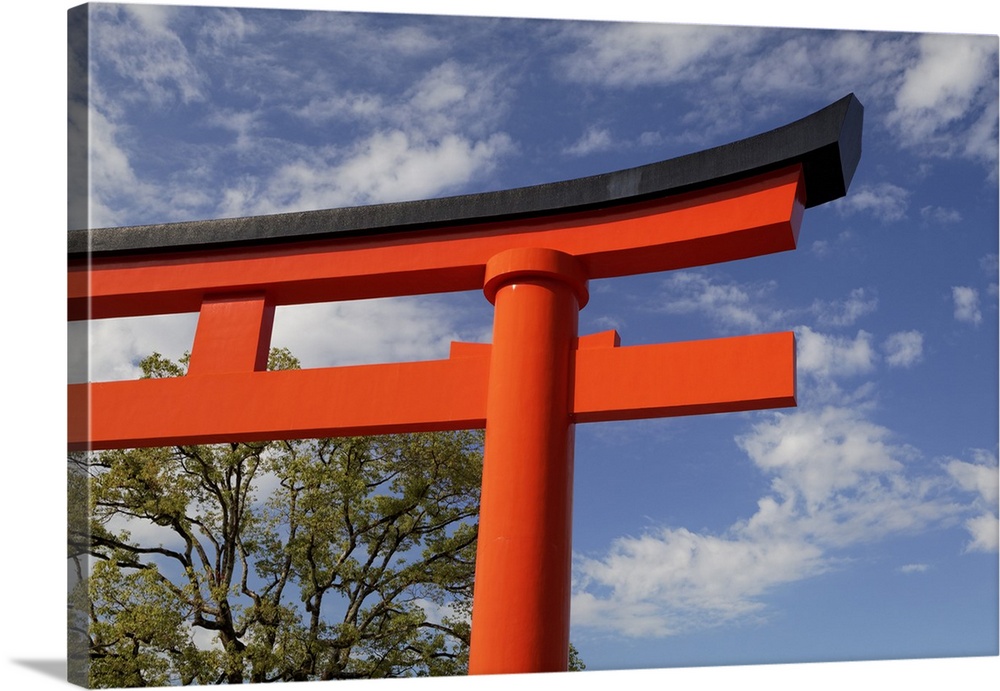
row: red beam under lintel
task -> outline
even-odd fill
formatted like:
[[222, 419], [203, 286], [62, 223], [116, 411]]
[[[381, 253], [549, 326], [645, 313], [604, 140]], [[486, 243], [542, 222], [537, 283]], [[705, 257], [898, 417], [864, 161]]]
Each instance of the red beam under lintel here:
[[576, 354], [576, 374], [573, 409], [575, 420], [581, 423], [792, 407], [796, 405], [795, 341], [793, 332], [779, 333], [618, 348], [580, 348]]

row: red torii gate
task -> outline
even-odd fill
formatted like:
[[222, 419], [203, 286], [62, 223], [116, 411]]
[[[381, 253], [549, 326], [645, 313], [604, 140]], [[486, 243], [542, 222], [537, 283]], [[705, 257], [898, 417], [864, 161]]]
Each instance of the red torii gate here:
[[[69, 232], [69, 320], [200, 312], [188, 372], [185, 377], [69, 385], [69, 446], [75, 450], [407, 432], [485, 427], [486, 435], [469, 671], [475, 674], [566, 670], [569, 638], [573, 438], [575, 423], [795, 406], [794, 334], [782, 333], [621, 348], [615, 331], [578, 337], [577, 316], [588, 300], [588, 280], [697, 266], [794, 249], [804, 209], [845, 195], [860, 157], [863, 108], [852, 94], [812, 115], [768, 133], [683, 157], [619, 172], [529, 188], [414, 202], [211, 221]], [[494, 308], [493, 344], [454, 343], [447, 360], [265, 372], [275, 306], [482, 289]], [[338, 390], [367, 392], [365, 397], [329, 395]]]

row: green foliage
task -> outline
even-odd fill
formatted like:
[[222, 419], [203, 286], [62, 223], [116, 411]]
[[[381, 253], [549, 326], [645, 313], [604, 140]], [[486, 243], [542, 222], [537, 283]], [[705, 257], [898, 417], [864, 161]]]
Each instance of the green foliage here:
[[[74, 502], [86, 501], [90, 508], [89, 535], [80, 535], [79, 520], [71, 522], [71, 551], [88, 552], [94, 562], [88, 577], [90, 684], [97, 687], [258, 682], [454, 674], [466, 671], [481, 469], [481, 432], [449, 433], [118, 450], [70, 458], [77, 479], [71, 488]], [[140, 364], [145, 377], [183, 376], [186, 362], [174, 363], [155, 353]], [[271, 351], [271, 369], [295, 368], [299, 364], [286, 350]]]

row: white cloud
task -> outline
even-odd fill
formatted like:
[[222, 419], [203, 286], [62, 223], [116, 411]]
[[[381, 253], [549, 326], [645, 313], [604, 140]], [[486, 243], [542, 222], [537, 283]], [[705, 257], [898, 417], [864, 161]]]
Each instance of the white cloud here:
[[451, 603], [439, 604], [423, 598], [416, 598], [411, 602], [423, 610], [427, 621], [434, 624], [442, 624], [445, 618], [452, 620], [459, 620], [469, 622], [469, 613], [457, 610]]
[[117, 135], [119, 128], [99, 110], [91, 108], [89, 116], [89, 144], [88, 151], [90, 167], [90, 183], [89, 196], [90, 210], [88, 224], [92, 227], [108, 227], [120, 224], [120, 217], [116, 210], [119, 195], [126, 191], [132, 195], [143, 186], [137, 179], [126, 150], [119, 144]]
[[906, 69], [901, 86], [895, 95], [894, 109], [887, 119], [904, 145], [941, 155], [962, 155], [990, 162], [996, 162], [996, 75], [997, 51], [995, 38], [984, 36], [926, 34], [919, 37], [919, 58]]
[[415, 87], [415, 91], [410, 101], [417, 110], [425, 112], [443, 113], [450, 109], [463, 105], [470, 92], [462, 77], [458, 66], [452, 61], [439, 66], [426, 75]]
[[884, 182], [873, 185], [863, 185], [852, 189], [850, 194], [832, 203], [833, 208], [845, 215], [860, 213], [869, 214], [884, 224], [899, 221], [906, 217], [910, 192], [892, 183]]
[[168, 180], [158, 184], [153, 184], [138, 174], [133, 163], [136, 151], [128, 126], [116, 121], [95, 106], [90, 111], [89, 160], [90, 164], [89, 215], [89, 227], [97, 228], [136, 224], [135, 217], [163, 222], [196, 219], [212, 201], [211, 193], [203, 186], [190, 184], [190, 180]]
[[[564, 32], [581, 46], [559, 64], [560, 74], [570, 80], [613, 87], [694, 85], [683, 97], [691, 106], [683, 121], [698, 128], [687, 135], [687, 142], [703, 146], [709, 141], [775, 115], [775, 98], [820, 100], [854, 91], [877, 117], [870, 123], [876, 128], [888, 128], [899, 142], [921, 155], [960, 156], [990, 164], [996, 161], [997, 111], [996, 88], [996, 42], [989, 36], [879, 34], [868, 32], [808, 32], [789, 30], [767, 31], [738, 28], [619, 24]], [[903, 218], [906, 200], [897, 196], [870, 200], [866, 209], [885, 223]]]
[[962, 215], [960, 211], [956, 209], [928, 205], [921, 208], [920, 211], [921, 217], [927, 221], [942, 225], [950, 225], [962, 222]]
[[237, 111], [220, 108], [209, 114], [206, 118], [206, 123], [231, 132], [235, 135], [235, 141], [230, 145], [233, 150], [240, 153], [252, 154], [255, 149], [259, 150], [261, 144], [258, 140], [260, 125], [260, 111]]
[[665, 139], [664, 137], [660, 132], [646, 131], [641, 133], [638, 140], [638, 144], [643, 147], [654, 147], [663, 146]]
[[246, 14], [234, 9], [227, 9], [219, 8], [212, 10], [206, 10], [206, 18], [199, 31], [200, 38], [207, 44], [207, 48], [218, 54], [238, 46], [249, 37], [259, 33], [259, 27], [255, 26], [248, 18]]
[[367, 62], [375, 62], [380, 70], [386, 66], [380, 59], [387, 55], [415, 58], [435, 53], [448, 46], [446, 41], [435, 34], [432, 29], [419, 26], [388, 26], [383, 23], [372, 22], [369, 17], [359, 14], [349, 14], [334, 12], [321, 11], [306, 13], [303, 18], [288, 29], [293, 35], [304, 36], [311, 40], [315, 38], [332, 45], [344, 46], [346, 50]]
[[853, 339], [823, 334], [805, 326], [801, 326], [796, 329], [797, 339], [797, 369], [801, 373], [822, 379], [854, 376], [867, 373], [875, 369], [876, 353], [872, 344], [872, 335], [865, 331], [859, 331]]
[[894, 91], [899, 81], [900, 65], [913, 51], [911, 37], [861, 32], [816, 32], [787, 31], [777, 34], [780, 40], [762, 42], [745, 68], [733, 74], [732, 81], [748, 96], [784, 97], [788, 96], [826, 98], [831, 94], [857, 93], [866, 106], [870, 106], [876, 93], [881, 97], [886, 90]]
[[[1000, 289], [996, 280], [998, 272], [998, 255], [994, 253], [990, 253], [980, 259], [980, 268], [992, 279], [987, 285], [986, 291], [987, 295], [995, 299], [1000, 293]], [[996, 307], [995, 303], [991, 306]]]
[[921, 573], [925, 572], [929, 569], [929, 565], [920, 563], [921, 564], [908, 564], [901, 567], [900, 570], [901, 572], [906, 574], [913, 573]]
[[142, 374], [138, 366], [139, 361], [155, 352], [175, 360], [191, 349], [197, 320], [197, 314], [95, 320], [88, 322], [72, 322], [68, 324], [70, 348], [68, 373], [69, 383], [77, 383], [87, 381], [107, 381], [138, 378]]
[[773, 281], [757, 284], [740, 284], [733, 282], [726, 283], [714, 280], [705, 271], [689, 270], [672, 273], [663, 283], [664, 294], [657, 298], [659, 303], [656, 309], [669, 314], [686, 314], [697, 313], [705, 315], [719, 326], [727, 330], [756, 331], [781, 320], [783, 313], [768, 304], [776, 286]]
[[187, 103], [204, 100], [208, 80], [198, 67], [182, 41], [170, 27], [170, 21], [176, 13], [176, 8], [150, 5], [96, 5], [95, 10], [95, 21], [91, 22], [92, 68], [99, 76], [104, 69], [112, 69], [119, 78], [126, 80], [130, 88], [115, 91], [115, 98], [130, 102], [143, 101], [155, 106], [162, 106], [178, 102]]
[[[483, 140], [473, 140], [457, 134], [447, 135], [435, 141], [400, 129], [375, 133], [362, 140], [345, 156], [341, 157], [337, 151], [325, 150], [302, 156], [283, 165], [264, 181], [241, 181], [238, 186], [226, 189], [227, 214], [251, 215], [429, 198], [457, 189], [492, 170], [500, 157], [511, 150], [511, 140], [506, 134], [495, 134]], [[254, 194], [246, 191], [248, 183]]]
[[463, 340], [455, 324], [456, 311], [427, 298], [395, 298], [279, 307], [276, 311], [271, 344], [276, 347], [287, 347], [301, 362], [303, 367], [320, 367], [447, 358], [451, 340]]
[[[259, 15], [207, 8], [193, 38], [180, 39], [173, 23], [182, 13], [178, 8], [101, 9], [95, 14], [91, 111], [94, 226], [105, 226], [270, 213], [432, 197], [454, 192], [489, 175], [501, 158], [514, 150], [511, 138], [498, 127], [508, 111], [508, 90], [499, 68], [450, 60], [412, 67], [411, 77], [373, 80], [379, 89], [366, 89], [306, 55], [276, 53], [282, 43], [254, 40], [257, 35], [329, 37], [331, 56], [369, 76], [385, 71], [387, 50], [396, 61], [419, 56], [422, 61], [448, 45], [419, 27], [404, 27], [386, 32], [357, 18], [316, 12], [314, 26], [271, 26]], [[187, 127], [169, 151], [160, 151], [152, 133], [128, 126], [152, 107], [177, 109], [177, 121]], [[283, 125], [288, 112], [302, 119], [306, 132], [276, 128], [276, 119]], [[206, 142], [203, 129], [221, 128], [234, 134]], [[336, 125], [350, 123], [349, 144], [340, 143]], [[147, 183], [147, 165], [156, 166], [157, 185]]]
[[954, 318], [959, 321], [965, 322], [977, 325], [982, 321], [982, 316], [979, 305], [979, 296], [978, 292], [975, 288], [964, 286], [956, 286], [952, 288], [952, 296], [954, 304]]
[[380, 94], [346, 91], [323, 97], [313, 97], [306, 104], [294, 108], [293, 112], [300, 117], [314, 124], [322, 124], [335, 119], [366, 120], [370, 122], [374, 119], [383, 117], [387, 108], [384, 97]]
[[978, 449], [972, 451], [973, 462], [951, 459], [945, 464], [945, 469], [961, 490], [975, 495], [974, 505], [980, 509], [979, 514], [966, 520], [965, 526], [970, 535], [970, 540], [966, 547], [966, 552], [1000, 552], [1000, 522], [997, 517], [998, 501], [1000, 497], [1000, 469], [995, 455], [989, 451]]
[[[946, 122], [959, 118], [965, 111], [976, 94], [985, 84], [991, 68], [991, 58], [995, 52], [995, 41], [987, 37], [977, 37], [941, 34], [926, 34], [919, 37], [920, 60], [906, 71], [904, 81], [896, 96], [897, 108], [906, 111], [927, 112], [932, 111], [939, 122]], [[927, 128], [934, 123], [926, 123]]]
[[883, 350], [886, 354], [886, 362], [892, 367], [909, 367], [921, 360], [923, 355], [923, 335], [918, 331], [912, 330], [904, 332], [898, 332], [890, 335], [883, 344]]
[[822, 258], [828, 256], [830, 252], [829, 241], [825, 240], [817, 240], [812, 243], [810, 249], [816, 256]]
[[123, 531], [128, 534], [128, 539], [134, 544], [164, 547], [170, 549], [184, 549], [184, 539], [170, 527], [159, 525], [151, 520], [127, 515], [120, 513], [116, 513], [104, 522], [104, 528], [115, 534], [119, 534]]
[[626, 87], [648, 84], [668, 84], [685, 81], [697, 80], [714, 57], [734, 55], [754, 39], [755, 30], [718, 27], [659, 24], [619, 24], [570, 26], [567, 31], [584, 45], [561, 62], [566, 78], [576, 81]]
[[947, 472], [963, 490], [977, 494], [988, 507], [995, 508], [998, 502], [998, 485], [1000, 478], [996, 458], [987, 452], [981, 452], [976, 455], [976, 462], [971, 463], [955, 459], [950, 460], [946, 466]]
[[379, 46], [391, 46], [391, 50], [400, 54], [413, 57], [430, 53], [439, 50], [446, 45], [440, 38], [432, 35], [420, 27], [403, 26], [386, 32], [381, 38]]
[[[575, 568], [576, 589], [572, 603], [573, 625], [608, 628], [630, 637], [651, 636], [661, 637], [695, 627], [710, 625], [753, 613], [762, 607], [755, 599], [775, 586], [820, 572], [823, 568], [820, 549], [800, 541], [771, 540], [757, 541], [740, 537], [719, 537], [693, 533], [683, 528], [652, 531], [641, 537], [625, 537], [616, 539], [606, 555], [600, 558], [577, 557]], [[606, 598], [595, 595], [593, 589], [610, 590]]]
[[980, 259], [980, 266], [984, 272], [985, 272], [990, 276], [995, 278], [1000, 267], [1000, 260], [996, 253], [991, 253], [984, 256]]
[[427, 71], [405, 95], [402, 103], [386, 112], [408, 131], [418, 131], [429, 137], [439, 137], [460, 131], [476, 137], [483, 137], [496, 130], [502, 117], [507, 111], [506, 91], [497, 73], [461, 64], [453, 60], [449, 60]]
[[760, 469], [772, 477], [772, 495], [760, 500], [758, 512], [739, 527], [744, 533], [761, 537], [772, 535], [796, 536], [829, 552], [902, 532], [912, 532], [966, 509], [938, 491], [944, 484], [942, 477], [914, 475], [908, 466], [917, 455], [911, 448], [894, 442], [892, 431], [869, 420], [859, 407], [827, 406], [819, 409], [772, 415], [736, 441]]
[[849, 326], [853, 324], [860, 318], [875, 311], [878, 305], [878, 298], [867, 295], [865, 288], [858, 288], [851, 291], [847, 299], [843, 301], [827, 302], [817, 300], [813, 304], [811, 309], [816, 315], [819, 323], [826, 326]]
[[[234, 179], [223, 191], [217, 214], [221, 216], [251, 215], [428, 198], [459, 191], [462, 187], [489, 174], [503, 157], [515, 150], [511, 137], [497, 128], [507, 108], [501, 81], [495, 73], [448, 61], [427, 70], [406, 92], [398, 95], [348, 90], [321, 98], [313, 97], [287, 109], [317, 127], [334, 120], [346, 119], [363, 129], [349, 146], [305, 147], [295, 143], [264, 140], [252, 130], [253, 121], [222, 114], [215, 120], [238, 135], [233, 148], [248, 155], [247, 141], [253, 145], [255, 158], [276, 161], [261, 174]], [[271, 155], [280, 147], [280, 156]]]
[[220, 651], [224, 648], [219, 640], [218, 632], [198, 626], [190, 625], [190, 633], [191, 641], [198, 650], [206, 651], [215, 650]]
[[958, 152], [963, 156], [984, 161], [988, 167], [988, 179], [995, 183], [997, 170], [997, 156], [998, 118], [1000, 111], [995, 92], [991, 101], [987, 100], [986, 104], [978, 118], [966, 131], [964, 144]]
[[816, 507], [826, 502], [839, 491], [860, 486], [866, 476], [896, 472], [902, 469], [899, 450], [889, 443], [890, 431], [866, 420], [854, 409], [829, 406], [819, 411], [801, 411], [793, 414], [777, 415], [769, 421], [754, 426], [752, 433], [738, 439], [738, 444], [763, 471], [778, 475], [784, 483], [805, 499], [809, 507]]
[[996, 515], [989, 513], [985, 513], [967, 520], [965, 524], [972, 537], [971, 541], [966, 547], [966, 551], [997, 552], [1000, 547], [1000, 524]]
[[[764, 474], [772, 478], [771, 491], [759, 500], [757, 512], [718, 535], [699, 533], [683, 528], [651, 528], [641, 536], [616, 538], [603, 556], [576, 555], [574, 572], [573, 625], [611, 630], [630, 637], [662, 637], [739, 618], [766, 616], [766, 594], [780, 585], [814, 576], [839, 565], [840, 550], [895, 534], [915, 531], [967, 510], [940, 492], [941, 477], [908, 477], [906, 466], [913, 454], [907, 447], [893, 443], [891, 431], [866, 419], [857, 408], [828, 406], [822, 409], [770, 415], [736, 442]], [[921, 565], [909, 565], [904, 571], [920, 571]]]
[[572, 145], [564, 149], [564, 153], [575, 156], [583, 156], [591, 153], [609, 150], [615, 145], [609, 130], [603, 128], [589, 127], [585, 133]]

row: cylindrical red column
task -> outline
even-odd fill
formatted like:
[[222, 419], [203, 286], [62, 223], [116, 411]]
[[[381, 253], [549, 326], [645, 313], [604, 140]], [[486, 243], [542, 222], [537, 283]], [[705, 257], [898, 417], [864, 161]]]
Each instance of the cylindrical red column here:
[[549, 249], [527, 248], [506, 251], [492, 258], [486, 266], [485, 294], [495, 306], [489, 386], [487, 398], [485, 450], [472, 623], [469, 674], [565, 671], [568, 666], [573, 458], [573, 426], [570, 419], [571, 352], [577, 334], [578, 312], [588, 301], [586, 273], [575, 257]]

